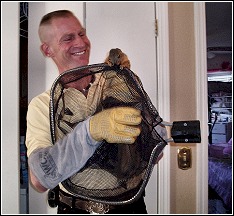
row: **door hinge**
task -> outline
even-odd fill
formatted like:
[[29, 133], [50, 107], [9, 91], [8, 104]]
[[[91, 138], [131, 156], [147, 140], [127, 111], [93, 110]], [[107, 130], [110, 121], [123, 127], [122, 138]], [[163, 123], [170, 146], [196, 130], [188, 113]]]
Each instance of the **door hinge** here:
[[158, 35], [158, 19], [155, 19], [155, 37], [159, 36]]

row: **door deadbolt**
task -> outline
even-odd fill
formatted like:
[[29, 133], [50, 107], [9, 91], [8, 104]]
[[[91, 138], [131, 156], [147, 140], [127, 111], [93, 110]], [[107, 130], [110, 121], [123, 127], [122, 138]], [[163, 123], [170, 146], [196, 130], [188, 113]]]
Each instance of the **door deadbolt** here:
[[181, 169], [186, 170], [190, 168], [191, 168], [191, 164], [192, 160], [191, 155], [191, 148], [187, 147], [183, 147], [179, 149], [178, 150], [177, 158], [178, 162], [178, 167]]

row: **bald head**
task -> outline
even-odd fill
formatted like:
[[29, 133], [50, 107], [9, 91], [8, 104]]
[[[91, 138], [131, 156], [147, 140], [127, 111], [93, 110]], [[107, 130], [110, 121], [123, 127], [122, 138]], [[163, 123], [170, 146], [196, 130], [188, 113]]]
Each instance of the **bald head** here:
[[52, 23], [53, 20], [57, 18], [75, 17], [75, 16], [71, 11], [67, 10], [58, 10], [49, 13], [43, 16], [41, 20], [39, 25], [39, 29], [38, 31], [39, 37], [42, 43], [44, 42], [48, 42], [49, 38], [52, 36], [50, 31], [48, 30], [51, 28], [49, 28]]

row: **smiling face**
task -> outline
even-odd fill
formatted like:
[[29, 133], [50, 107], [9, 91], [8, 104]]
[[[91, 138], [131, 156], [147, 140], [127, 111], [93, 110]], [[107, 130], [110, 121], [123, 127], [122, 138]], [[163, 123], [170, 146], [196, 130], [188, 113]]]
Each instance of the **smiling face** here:
[[90, 50], [91, 45], [85, 30], [82, 26], [77, 18], [73, 16], [69, 16], [67, 17], [62, 17], [53, 19], [50, 24], [48, 24], [41, 26], [39, 31], [40, 33], [40, 37], [42, 42], [41, 49], [45, 56], [51, 57], [59, 69], [59, 74], [67, 70], [80, 66], [88, 65], [89, 62]]

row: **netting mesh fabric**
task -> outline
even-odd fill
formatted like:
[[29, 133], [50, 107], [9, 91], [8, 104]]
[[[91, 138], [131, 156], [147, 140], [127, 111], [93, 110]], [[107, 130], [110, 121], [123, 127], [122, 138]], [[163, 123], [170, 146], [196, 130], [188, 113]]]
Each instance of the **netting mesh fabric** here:
[[[94, 154], [87, 162], [85, 166], [78, 172], [69, 178], [62, 182], [63, 187], [77, 197], [84, 198], [92, 201], [105, 203], [115, 205], [131, 203], [139, 197], [145, 189], [151, 174], [157, 158], [167, 144], [165, 140], [159, 135], [155, 127], [161, 123], [162, 119], [145, 91], [141, 82], [136, 74], [127, 68], [121, 70], [117, 67], [111, 67], [105, 64], [95, 64], [73, 69], [65, 72], [58, 76], [51, 89], [50, 106], [50, 116], [51, 134], [53, 143], [67, 134], [80, 122], [92, 115], [105, 109], [113, 107], [127, 106], [134, 107], [140, 110], [142, 115], [141, 133], [134, 144], [121, 144], [109, 143], [103, 141]], [[90, 89], [87, 99], [87, 104], [80, 101], [81, 93], [77, 90], [73, 88], [67, 88], [67, 84], [74, 83], [86, 76], [94, 76], [95, 80]]]

